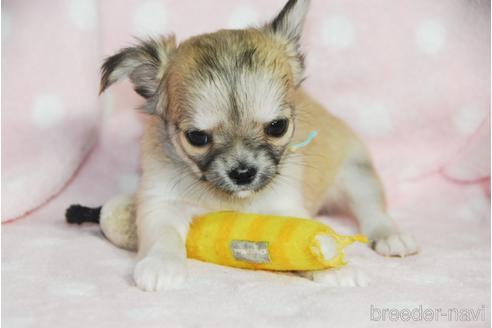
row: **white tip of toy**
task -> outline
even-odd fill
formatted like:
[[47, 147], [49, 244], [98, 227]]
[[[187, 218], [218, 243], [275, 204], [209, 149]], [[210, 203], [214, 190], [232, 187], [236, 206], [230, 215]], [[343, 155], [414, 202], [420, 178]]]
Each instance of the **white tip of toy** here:
[[328, 261], [332, 260], [336, 255], [337, 254], [336, 249], [336, 243], [334, 239], [330, 236], [328, 235], [323, 234], [316, 236], [316, 240], [319, 244], [320, 246], [321, 252], [325, 260]]

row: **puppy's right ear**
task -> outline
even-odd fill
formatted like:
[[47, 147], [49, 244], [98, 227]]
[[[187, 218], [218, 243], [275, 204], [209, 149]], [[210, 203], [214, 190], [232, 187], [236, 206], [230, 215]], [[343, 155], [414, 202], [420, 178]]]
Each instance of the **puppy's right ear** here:
[[300, 85], [303, 80], [304, 68], [304, 57], [300, 49], [300, 42], [302, 31], [302, 29], [309, 6], [311, 0], [289, 0], [285, 5], [280, 12], [270, 23], [266, 25], [266, 31], [270, 32], [284, 40], [288, 46], [288, 53], [287, 55], [292, 68], [296, 85]]
[[155, 95], [158, 89], [161, 80], [166, 70], [170, 57], [176, 48], [175, 36], [171, 36], [166, 38], [164, 37], [142, 41], [136, 46], [123, 49], [121, 51], [105, 60], [102, 66], [102, 75], [100, 85], [100, 93], [117, 81], [125, 77], [129, 77], [134, 86], [135, 91], [144, 98], [148, 99]]
[[308, 9], [310, 4], [310, 0], [289, 0], [280, 12], [274, 19], [271, 23], [270, 28], [276, 33], [283, 36], [288, 40], [295, 43], [299, 43], [301, 35], [302, 29]]

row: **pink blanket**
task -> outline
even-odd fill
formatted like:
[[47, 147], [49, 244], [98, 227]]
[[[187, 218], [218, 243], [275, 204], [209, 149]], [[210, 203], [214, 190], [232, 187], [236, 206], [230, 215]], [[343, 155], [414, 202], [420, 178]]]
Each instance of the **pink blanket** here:
[[[133, 42], [131, 35], [177, 32], [178, 40], [222, 27], [239, 27], [269, 19], [283, 4], [283, 0], [212, 1], [172, 0], [121, 1], [55, 0], [38, 1], [8, 0], [2, 5], [2, 222], [23, 218], [2, 226], [3, 322], [7, 327], [36, 326], [154, 326], [258, 325], [263, 326], [367, 326], [370, 322], [370, 305], [400, 309], [417, 307], [478, 308], [484, 305], [490, 310], [490, 4], [485, 1], [376, 0], [369, 2], [353, 0], [313, 0], [305, 31], [304, 48], [307, 54], [306, 89], [355, 128], [368, 143], [387, 189], [392, 213], [402, 226], [415, 233], [423, 249], [421, 255], [405, 259], [382, 259], [364, 248], [353, 249], [353, 263], [364, 267], [373, 279], [371, 287], [353, 290], [329, 290], [295, 278], [259, 272], [249, 272], [190, 262], [192, 283], [184, 290], [155, 295], [145, 294], [131, 286], [132, 255], [114, 248], [93, 227], [69, 228], [63, 222], [63, 211], [68, 204], [76, 202], [97, 206], [116, 193], [134, 191], [138, 182], [138, 139], [141, 133], [141, 116], [131, 110], [143, 102], [132, 92], [128, 82], [118, 84], [100, 99], [97, 95], [99, 65], [102, 58]], [[355, 229], [349, 222], [327, 218], [330, 223], [351, 232]], [[454, 322], [431, 321], [436, 326]]]

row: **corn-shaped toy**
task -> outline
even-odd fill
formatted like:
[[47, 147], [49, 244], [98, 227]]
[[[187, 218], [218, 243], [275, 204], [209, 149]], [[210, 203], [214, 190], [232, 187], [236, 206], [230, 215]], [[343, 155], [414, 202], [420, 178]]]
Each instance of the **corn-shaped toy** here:
[[337, 268], [345, 265], [343, 248], [356, 241], [367, 242], [367, 238], [361, 235], [349, 236], [339, 235], [326, 225], [313, 220], [279, 216], [250, 214], [226, 211], [211, 213], [197, 217], [192, 222], [187, 238], [186, 244], [188, 257], [217, 264], [248, 269], [256, 269], [282, 271], [295, 271], [318, 270], [330, 268]]
[[[356, 241], [367, 242], [367, 238], [362, 235], [347, 236], [338, 234], [326, 225], [314, 220], [280, 216], [251, 214], [227, 211], [206, 214], [193, 219], [186, 240], [187, 256], [194, 259], [238, 268], [283, 271], [306, 271], [340, 267], [344, 265], [344, 248]], [[136, 229], [135, 206], [132, 196], [120, 196], [109, 201], [100, 209], [92, 209], [74, 205], [67, 212], [67, 221], [71, 223], [99, 222], [104, 235], [116, 246], [130, 250], [137, 250], [138, 240]]]

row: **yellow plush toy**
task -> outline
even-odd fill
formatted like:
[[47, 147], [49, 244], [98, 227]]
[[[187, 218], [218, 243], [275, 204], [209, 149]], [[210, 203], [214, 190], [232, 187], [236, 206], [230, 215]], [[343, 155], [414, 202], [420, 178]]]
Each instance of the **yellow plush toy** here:
[[[367, 242], [367, 237], [360, 235], [351, 236], [339, 235], [328, 226], [313, 220], [279, 216], [251, 214], [225, 211], [212, 213], [193, 218], [186, 240], [187, 256], [194, 259], [238, 268], [283, 271], [307, 271], [341, 267], [345, 265], [344, 256], [344, 248], [355, 241], [362, 242]], [[136, 250], [138, 245], [135, 221], [135, 212], [132, 198], [123, 196], [114, 199], [109, 202], [101, 209], [89, 209], [76, 205], [67, 210], [67, 221], [71, 223], [94, 222], [99, 221], [102, 230], [107, 238], [117, 246], [131, 250]], [[88, 219], [88, 210], [93, 210], [92, 216], [97, 215], [99, 219]]]
[[367, 242], [366, 238], [360, 235], [352, 236], [345, 236], [337, 234], [329, 227], [319, 222], [312, 220], [278, 216], [239, 213], [234, 212], [216, 212], [197, 217], [192, 222], [186, 243], [188, 257], [208, 262], [229, 266], [250, 269], [258, 269], [282, 271], [311, 270], [319, 270], [329, 268], [335, 268], [345, 265], [343, 248], [355, 241]]

